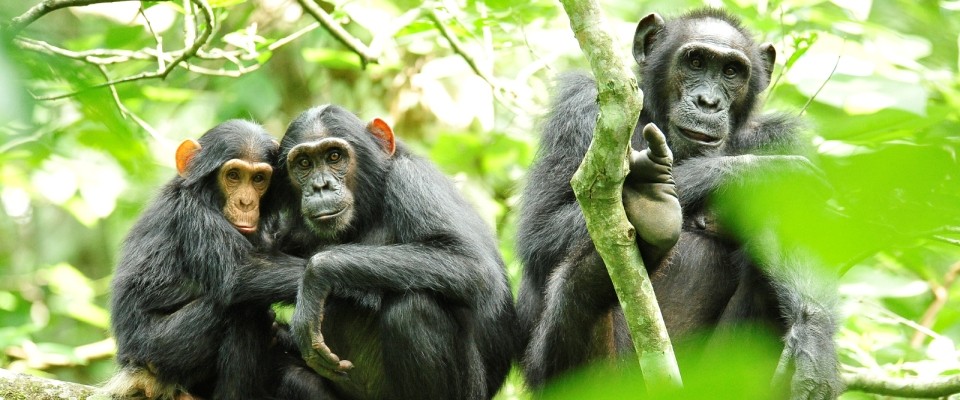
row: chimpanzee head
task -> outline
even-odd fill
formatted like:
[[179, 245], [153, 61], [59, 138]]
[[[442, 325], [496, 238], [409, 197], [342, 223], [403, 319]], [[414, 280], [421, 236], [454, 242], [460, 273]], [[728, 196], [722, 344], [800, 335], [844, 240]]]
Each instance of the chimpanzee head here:
[[771, 43], [756, 45], [738, 20], [721, 11], [710, 9], [701, 9], [665, 23], [658, 14], [649, 14], [638, 23], [634, 39], [633, 54], [640, 67], [641, 85], [645, 96], [644, 113], [665, 132], [676, 159], [680, 160], [720, 147], [742, 128], [754, 110], [758, 94], [768, 86], [777, 53]]
[[245, 120], [229, 120], [209, 130], [197, 140], [187, 139], [180, 144], [176, 152], [176, 163], [179, 175], [184, 179], [185, 187], [204, 197], [206, 202], [222, 208], [223, 216], [241, 233], [247, 235], [257, 231], [261, 216], [260, 211], [261, 198], [268, 190], [273, 170], [269, 162], [276, 156], [279, 144], [259, 125]]
[[389, 161], [394, 154], [395, 144], [392, 129], [383, 121], [377, 118], [365, 125], [353, 114], [333, 104], [309, 109], [296, 118], [290, 125], [281, 143], [281, 153], [277, 165], [280, 175], [288, 177], [294, 195], [299, 198], [299, 207], [292, 207], [300, 213], [307, 227], [322, 238], [335, 238], [352, 228], [359, 228], [359, 224], [370, 223], [372, 216], [382, 211], [374, 209], [378, 203], [382, 205], [384, 182]]

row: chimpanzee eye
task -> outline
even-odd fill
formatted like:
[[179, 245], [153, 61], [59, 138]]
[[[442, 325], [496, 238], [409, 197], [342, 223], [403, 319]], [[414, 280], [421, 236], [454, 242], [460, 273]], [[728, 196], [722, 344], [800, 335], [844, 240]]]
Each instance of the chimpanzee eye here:
[[240, 180], [240, 175], [238, 171], [234, 169], [227, 171], [226, 177], [230, 180], [236, 181]]
[[304, 156], [299, 158], [298, 157], [297, 164], [300, 168], [307, 169], [311, 167], [312, 163], [308, 157]]
[[700, 69], [704, 67], [704, 62], [701, 53], [698, 51], [694, 51], [688, 54], [688, 60], [689, 66], [693, 69]]
[[723, 71], [724, 75], [731, 78], [736, 76], [738, 72], [738, 70], [736, 66], [731, 64], [726, 66]]
[[255, 174], [252, 179], [254, 183], [261, 183], [265, 181], [266, 179], [265, 175], [261, 173], [257, 173], [259, 174]]
[[340, 150], [330, 150], [332, 151], [328, 152], [326, 158], [327, 162], [331, 163], [335, 163], [340, 161], [342, 156]]

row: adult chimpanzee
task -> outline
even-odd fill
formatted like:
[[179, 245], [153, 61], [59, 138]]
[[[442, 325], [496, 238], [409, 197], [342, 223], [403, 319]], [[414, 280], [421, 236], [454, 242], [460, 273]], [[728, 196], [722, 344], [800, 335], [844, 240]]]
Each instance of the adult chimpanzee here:
[[443, 175], [427, 161], [410, 153], [394, 136], [390, 127], [377, 118], [365, 126], [355, 115], [333, 104], [308, 109], [292, 122], [282, 140], [277, 182], [285, 181], [290, 231], [278, 239], [281, 248], [311, 258], [300, 290], [291, 326], [306, 362], [323, 375], [340, 398], [379, 399], [490, 399], [502, 384], [518, 347], [515, 311], [502, 260], [489, 228]]
[[[639, 65], [644, 104], [636, 130], [654, 123], [633, 138], [633, 155], [624, 194], [628, 217], [638, 231], [638, 245], [649, 271], [669, 334], [682, 352], [691, 333], [737, 324], [765, 323], [784, 336], [787, 357], [794, 371], [790, 389], [794, 398], [817, 399], [837, 397], [840, 385], [833, 337], [838, 320], [833, 309], [835, 292], [814, 274], [811, 259], [800, 254], [800, 249], [775, 250], [771, 238], [739, 240], [719, 225], [711, 195], [730, 185], [738, 185], [743, 174], [769, 164], [802, 170], [810, 164], [804, 157], [789, 154], [800, 151], [799, 122], [794, 118], [775, 114], [763, 115], [756, 113], [758, 94], [768, 86], [776, 52], [770, 44], [756, 45], [738, 21], [724, 12], [707, 9], [694, 11], [667, 22], [654, 13], [639, 21], [632, 52]], [[523, 362], [527, 379], [534, 386], [597, 358], [632, 351], [629, 334], [611, 282], [586, 230], [584, 219], [569, 183], [591, 141], [598, 113], [596, 84], [589, 76], [569, 75], [561, 79], [552, 110], [544, 124], [540, 152], [527, 180], [518, 235], [518, 252], [525, 266], [518, 302], [518, 314], [529, 341]], [[651, 139], [661, 139], [659, 127], [673, 152], [660, 145], [645, 149]], [[682, 223], [671, 217], [677, 213], [677, 200], [682, 208]], [[679, 242], [669, 235], [674, 226], [680, 227]], [[661, 236], [645, 239], [643, 232], [660, 232]]]
[[323, 388], [323, 381], [304, 364], [289, 333], [275, 325], [270, 303], [294, 301], [305, 265], [303, 259], [265, 252], [266, 243], [262, 227], [272, 215], [261, 213], [261, 198], [268, 189], [273, 171], [271, 165], [279, 146], [258, 124], [233, 119], [212, 128], [197, 141], [185, 140], [175, 152], [179, 176], [168, 183], [134, 226], [125, 241], [112, 286], [112, 328], [118, 344], [117, 360], [122, 369], [107, 390], [113, 393], [165, 399], [198, 396], [209, 399], [267, 398], [276, 395], [282, 398], [314, 398]]

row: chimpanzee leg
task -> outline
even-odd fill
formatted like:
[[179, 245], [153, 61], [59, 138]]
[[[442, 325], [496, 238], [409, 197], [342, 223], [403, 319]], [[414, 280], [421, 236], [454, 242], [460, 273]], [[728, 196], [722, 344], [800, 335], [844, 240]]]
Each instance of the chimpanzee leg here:
[[428, 294], [417, 292], [408, 292], [391, 299], [385, 299], [380, 320], [384, 367], [386, 373], [388, 398], [401, 399], [462, 399], [485, 398], [482, 365], [474, 341], [469, 339], [470, 331], [463, 324], [471, 321], [459, 319], [453, 310], [441, 306], [436, 298]]
[[217, 382], [212, 396], [214, 400], [224, 400], [244, 398], [255, 399], [267, 398], [269, 390], [276, 384], [275, 373], [272, 369], [270, 347], [273, 336], [272, 329], [272, 314], [268, 309], [244, 308], [238, 307], [224, 311], [230, 315], [220, 346], [217, 369], [218, 373]]
[[544, 309], [533, 331], [524, 361], [527, 381], [533, 387], [541, 386], [546, 380], [583, 364], [598, 355], [615, 356], [619, 341], [614, 329], [618, 319], [613, 311], [618, 300], [602, 260], [597, 253], [592, 243], [588, 239], [550, 274], [545, 293]]

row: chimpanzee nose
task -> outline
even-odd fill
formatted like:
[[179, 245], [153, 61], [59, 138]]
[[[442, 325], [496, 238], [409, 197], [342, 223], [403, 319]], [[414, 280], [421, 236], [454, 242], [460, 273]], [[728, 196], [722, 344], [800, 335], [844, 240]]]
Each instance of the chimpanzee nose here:
[[708, 94], [699, 94], [696, 99], [697, 101], [697, 105], [702, 111], [712, 113], [719, 111], [719, 98]]
[[333, 189], [334, 185], [334, 180], [330, 178], [325, 178], [317, 180], [313, 181], [313, 186], [316, 191], [328, 191]]

